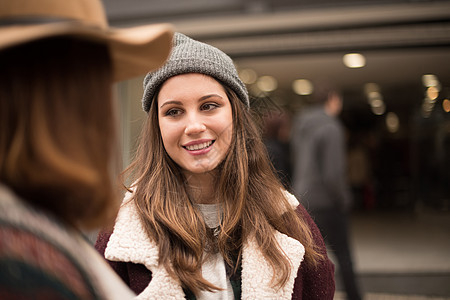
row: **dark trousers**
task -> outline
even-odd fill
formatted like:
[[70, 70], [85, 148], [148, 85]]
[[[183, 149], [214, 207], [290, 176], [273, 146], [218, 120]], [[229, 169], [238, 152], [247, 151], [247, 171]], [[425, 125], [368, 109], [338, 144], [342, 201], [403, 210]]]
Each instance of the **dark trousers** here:
[[339, 268], [340, 275], [342, 279], [348, 299], [351, 300], [360, 300], [361, 298], [355, 276], [353, 268], [352, 258], [350, 246], [348, 226], [348, 215], [342, 212], [334, 210], [322, 210], [311, 212], [311, 213], [324, 238], [325, 242], [331, 251], [335, 254]]

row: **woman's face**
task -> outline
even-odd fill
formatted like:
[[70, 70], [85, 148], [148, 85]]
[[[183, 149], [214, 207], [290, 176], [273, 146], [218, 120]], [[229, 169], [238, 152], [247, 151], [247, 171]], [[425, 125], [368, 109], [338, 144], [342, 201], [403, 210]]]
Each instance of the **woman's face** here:
[[232, 111], [230, 101], [222, 85], [210, 76], [196, 73], [188, 73], [169, 78], [162, 86], [157, 98], [159, 125], [164, 146], [169, 156], [187, 173], [201, 174], [213, 170], [224, 158], [230, 146], [232, 135]]

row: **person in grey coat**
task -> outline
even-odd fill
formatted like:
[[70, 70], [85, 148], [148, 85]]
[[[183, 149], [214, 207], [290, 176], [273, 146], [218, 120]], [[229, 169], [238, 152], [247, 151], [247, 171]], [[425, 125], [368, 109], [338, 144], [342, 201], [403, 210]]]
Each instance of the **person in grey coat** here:
[[342, 97], [338, 91], [329, 85], [324, 85], [317, 88], [314, 97], [316, 103], [303, 111], [295, 117], [292, 130], [291, 143], [294, 164], [293, 171], [292, 187], [295, 193], [314, 218], [327, 244], [335, 254], [348, 299], [361, 299], [353, 269], [351, 252], [349, 244], [348, 223], [348, 215], [352, 202], [351, 192], [346, 180], [346, 160], [345, 133], [343, 127], [337, 117], [342, 109]]

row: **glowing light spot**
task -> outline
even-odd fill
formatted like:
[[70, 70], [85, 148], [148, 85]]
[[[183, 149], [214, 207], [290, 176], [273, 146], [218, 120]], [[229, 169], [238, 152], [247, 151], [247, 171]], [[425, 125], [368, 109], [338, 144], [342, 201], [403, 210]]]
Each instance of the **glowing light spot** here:
[[368, 94], [368, 101], [371, 106], [379, 106], [380, 101], [382, 104], [383, 100], [383, 96], [378, 92], [372, 92]]
[[444, 99], [442, 105], [444, 111], [448, 113], [450, 112], [450, 100], [448, 99]]
[[375, 115], [383, 115], [385, 113], [386, 107], [383, 101], [381, 100], [375, 100], [371, 107], [372, 111]]
[[292, 87], [295, 93], [299, 95], [308, 95], [312, 94], [313, 90], [314, 90], [313, 85], [309, 80], [305, 79], [298, 79], [293, 82]]
[[359, 68], [364, 67], [366, 63], [366, 59], [365, 58], [362, 54], [358, 53], [348, 53], [343, 56], [343, 61], [346, 66], [350, 68]]
[[436, 76], [437, 75], [431, 74], [426, 74], [422, 76], [422, 82], [425, 87], [429, 87], [433, 86], [435, 87], [439, 85], [439, 81]]
[[378, 93], [380, 92], [380, 89], [378, 84], [374, 83], [366, 83], [364, 86], [364, 91], [366, 95], [368, 95], [375, 92]]
[[255, 83], [257, 79], [257, 75], [255, 71], [251, 69], [242, 69], [239, 73], [239, 75], [241, 79], [245, 84], [250, 84], [248, 85]]
[[434, 86], [430, 86], [429, 88], [428, 86], [426, 93], [428, 98], [433, 101], [438, 97], [439, 93], [438, 89]]
[[276, 90], [278, 85], [277, 81], [274, 77], [270, 76], [261, 76], [257, 81], [256, 83], [258, 87], [261, 91], [268, 92], [270, 92]]
[[374, 100], [370, 102], [371, 106], [374, 108], [379, 108], [383, 106], [384, 104], [384, 102], [380, 99], [374, 99]]
[[389, 112], [386, 116], [386, 125], [389, 132], [394, 133], [398, 131], [400, 123], [397, 114], [393, 113], [394, 112]]

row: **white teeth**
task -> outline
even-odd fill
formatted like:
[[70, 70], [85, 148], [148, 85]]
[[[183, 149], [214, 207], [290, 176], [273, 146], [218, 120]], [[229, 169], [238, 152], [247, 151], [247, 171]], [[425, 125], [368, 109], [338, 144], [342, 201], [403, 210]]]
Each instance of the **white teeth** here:
[[212, 143], [212, 141], [209, 141], [204, 143], [188, 146], [185, 147], [185, 148], [190, 151], [203, 149], [209, 147]]

